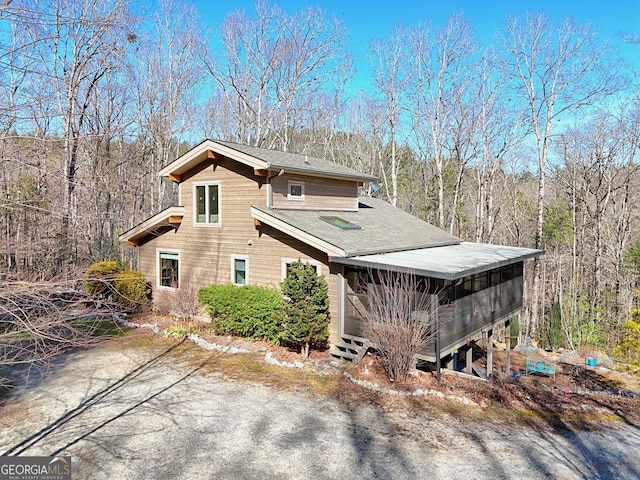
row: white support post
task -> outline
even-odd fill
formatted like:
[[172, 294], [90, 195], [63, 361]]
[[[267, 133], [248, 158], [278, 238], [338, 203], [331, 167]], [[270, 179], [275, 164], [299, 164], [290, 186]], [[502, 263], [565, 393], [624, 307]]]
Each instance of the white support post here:
[[465, 372], [470, 375], [473, 375], [473, 345], [474, 344], [470, 343], [467, 348], [466, 351], [466, 367]]

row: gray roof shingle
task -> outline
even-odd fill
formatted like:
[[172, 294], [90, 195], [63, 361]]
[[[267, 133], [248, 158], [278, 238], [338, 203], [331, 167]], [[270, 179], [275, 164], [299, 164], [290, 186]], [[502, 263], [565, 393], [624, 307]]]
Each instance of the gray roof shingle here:
[[281, 169], [303, 173], [327, 176], [343, 177], [367, 181], [377, 181], [377, 177], [365, 174], [356, 170], [339, 164], [327, 159], [257, 147], [216, 140], [214, 142], [220, 144], [237, 151], [254, 157], [267, 163], [270, 169]]
[[[359, 211], [352, 212], [289, 210], [281, 210], [260, 206], [252, 207], [295, 228], [344, 250], [346, 257], [430, 247], [461, 244], [461, 239], [450, 234], [397, 208], [382, 200], [369, 197], [359, 197]], [[322, 220], [321, 216], [336, 216], [358, 225], [360, 229], [343, 229]]]

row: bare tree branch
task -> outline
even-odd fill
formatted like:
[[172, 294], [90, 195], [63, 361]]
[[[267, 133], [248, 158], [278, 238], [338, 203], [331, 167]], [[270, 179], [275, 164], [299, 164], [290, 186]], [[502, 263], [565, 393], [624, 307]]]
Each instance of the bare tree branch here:
[[364, 337], [369, 339], [384, 359], [386, 372], [392, 381], [404, 378], [416, 366], [416, 356], [435, 342], [438, 325], [438, 296], [430, 292], [429, 280], [407, 273], [369, 271], [370, 281], [363, 288], [367, 289], [369, 304], [361, 324]]

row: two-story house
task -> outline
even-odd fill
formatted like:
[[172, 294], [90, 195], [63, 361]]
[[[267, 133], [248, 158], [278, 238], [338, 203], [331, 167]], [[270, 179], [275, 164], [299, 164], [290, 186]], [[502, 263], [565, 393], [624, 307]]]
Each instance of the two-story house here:
[[137, 247], [139, 268], [151, 282], [155, 299], [188, 283], [205, 286], [214, 283], [254, 284], [278, 286], [287, 273], [287, 265], [299, 259], [310, 263], [328, 281], [330, 305], [330, 340], [337, 355], [352, 357], [362, 353], [358, 346], [367, 346], [359, 327], [360, 311], [367, 306], [366, 291], [360, 285], [368, 278], [367, 273], [375, 270], [407, 272], [429, 278], [431, 285], [437, 286], [443, 308], [448, 309], [449, 319], [439, 333], [438, 348], [423, 352], [426, 360], [442, 359], [469, 341], [492, 332], [493, 328], [518, 314], [522, 306], [523, 261], [543, 253], [537, 250], [465, 242], [379, 199], [359, 196], [360, 187], [377, 179], [328, 160], [226, 142], [206, 140], [162, 169], [159, 174], [179, 184], [179, 206], [170, 207], [121, 235], [120, 240]]

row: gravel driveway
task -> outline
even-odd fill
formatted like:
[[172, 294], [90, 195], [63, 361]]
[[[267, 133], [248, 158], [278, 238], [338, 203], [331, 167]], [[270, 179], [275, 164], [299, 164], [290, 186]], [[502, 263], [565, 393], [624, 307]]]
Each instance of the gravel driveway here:
[[389, 412], [374, 406], [344, 404], [336, 400], [302, 392], [283, 391], [233, 381], [216, 374], [204, 374], [191, 362], [180, 362], [180, 353], [163, 351], [167, 345], [155, 348], [99, 348], [69, 355], [51, 376], [34, 386], [16, 391], [0, 411], [0, 452], [4, 455], [50, 455], [62, 453], [73, 456], [73, 479], [370, 479], [465, 478], [482, 479], [519, 478], [605, 479], [640, 478], [640, 427], [613, 421], [607, 430], [577, 432], [540, 428], [513, 429], [484, 422], [462, 422], [450, 417], [408, 414], [403, 408]]

